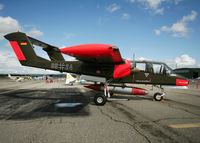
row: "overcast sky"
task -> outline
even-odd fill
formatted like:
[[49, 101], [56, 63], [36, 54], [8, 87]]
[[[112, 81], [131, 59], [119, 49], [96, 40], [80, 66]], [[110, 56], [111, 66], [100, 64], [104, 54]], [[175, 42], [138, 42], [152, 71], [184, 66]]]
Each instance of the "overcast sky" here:
[[[0, 0], [0, 73], [45, 73], [46, 71], [34, 68], [22, 67], [19, 63], [14, 53], [7, 40], [3, 39], [3, 35], [11, 32], [18, 31], [26, 32], [27, 34], [47, 43], [60, 47], [64, 47], [92, 43], [110, 44], [119, 47], [122, 57], [125, 58], [132, 59], [134, 52], [136, 59], [150, 59], [150, 60], [166, 62], [173, 68], [177, 64], [178, 67], [200, 67], [200, 0], [62, 0], [50, 0], [15, 0]], [[48, 57], [41, 50], [37, 49], [37, 53], [44, 57]]]

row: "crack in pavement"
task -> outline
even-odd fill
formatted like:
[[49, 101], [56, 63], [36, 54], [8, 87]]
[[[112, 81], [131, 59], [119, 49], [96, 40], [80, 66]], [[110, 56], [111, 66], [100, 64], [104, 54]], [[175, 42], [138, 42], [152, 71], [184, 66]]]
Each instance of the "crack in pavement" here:
[[[197, 109], [197, 107], [199, 111], [200, 107], [188, 104], [180, 102], [178, 102], [171, 100], [171, 101], [167, 103], [168, 102], [163, 103], [165, 104], [169, 107], [173, 108], [174, 109], [178, 109], [186, 112], [190, 114], [192, 114], [196, 116], [200, 116], [199, 114], [191, 112], [191, 110], [185, 109], [182, 107], [179, 106], [181, 105], [185, 106], [183, 107], [188, 106], [190, 108]], [[171, 102], [175, 102], [177, 104], [169, 103]]]
[[[130, 110], [140, 116], [140, 118], [143, 118], [148, 121], [134, 121], [134, 125], [138, 125], [141, 128], [149, 133], [157, 139], [158, 134], [161, 138], [165, 138], [169, 140], [171, 141], [169, 142], [176, 142], [178, 141], [174, 141], [176, 140], [170, 136], [172, 135], [167, 135], [170, 134], [171, 130], [162, 126], [163, 125], [159, 125], [159, 126], [149, 118], [136, 111], [133, 109], [131, 109], [125, 105], [120, 103], [115, 102], [115, 104], [112, 104], [111, 102], [111, 106], [119, 110], [129, 118], [132, 120], [134, 120], [135, 116], [134, 117], [131, 113], [124, 109], [124, 108], [128, 108], [126, 109]], [[166, 133], [166, 129], [168, 129], [168, 134]], [[119, 107], [120, 105], [122, 107]], [[162, 130], [165, 129], [165, 131]], [[118, 104], [119, 106], [117, 106]], [[160, 143], [160, 140], [159, 141]]]
[[102, 109], [98, 107], [98, 108], [102, 115], [103, 115], [109, 118], [115, 122], [122, 123], [127, 125], [131, 127], [139, 134], [144, 137], [147, 141], [147, 142], [151, 143], [150, 139], [138, 130], [135, 125], [137, 124], [135, 123], [136, 124], [131, 124], [127, 122], [116, 119], [115, 119], [111, 116], [105, 113], [105, 111], [104, 113]]

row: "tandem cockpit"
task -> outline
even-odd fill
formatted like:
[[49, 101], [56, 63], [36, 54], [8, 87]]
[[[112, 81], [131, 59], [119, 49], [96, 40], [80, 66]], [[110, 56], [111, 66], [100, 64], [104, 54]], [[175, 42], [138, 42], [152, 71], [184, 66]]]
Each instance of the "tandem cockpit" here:
[[167, 64], [161, 62], [145, 61], [136, 61], [133, 63], [131, 64], [134, 64], [134, 68], [135, 67], [141, 71], [143, 71], [147, 73], [158, 74], [164, 75], [167, 76], [174, 76], [176, 75], [174, 71], [168, 66], [167, 65]]

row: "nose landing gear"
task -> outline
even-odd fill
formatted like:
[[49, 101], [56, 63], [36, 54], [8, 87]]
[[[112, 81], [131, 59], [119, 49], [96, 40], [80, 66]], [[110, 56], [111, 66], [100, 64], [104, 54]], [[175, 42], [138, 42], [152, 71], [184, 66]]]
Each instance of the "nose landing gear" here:
[[154, 95], [153, 100], [156, 101], [164, 101], [163, 96], [164, 98], [165, 93], [164, 89], [162, 87], [158, 87], [161, 89], [161, 94], [160, 92], [156, 92]]
[[163, 94], [158, 92], [156, 94], [155, 92], [153, 99], [156, 101], [162, 101], [163, 100], [164, 92]]

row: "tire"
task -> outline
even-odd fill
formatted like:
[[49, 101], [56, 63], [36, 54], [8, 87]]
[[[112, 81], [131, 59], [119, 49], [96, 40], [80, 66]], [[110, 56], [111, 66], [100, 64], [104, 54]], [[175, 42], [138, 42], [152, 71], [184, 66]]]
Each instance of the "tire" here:
[[163, 96], [161, 96], [162, 94], [157, 92], [157, 93], [154, 94], [154, 99], [157, 101], [161, 101], [163, 98]]
[[95, 96], [94, 99], [95, 104], [99, 106], [103, 106], [107, 101], [107, 98], [103, 95], [99, 94]]

